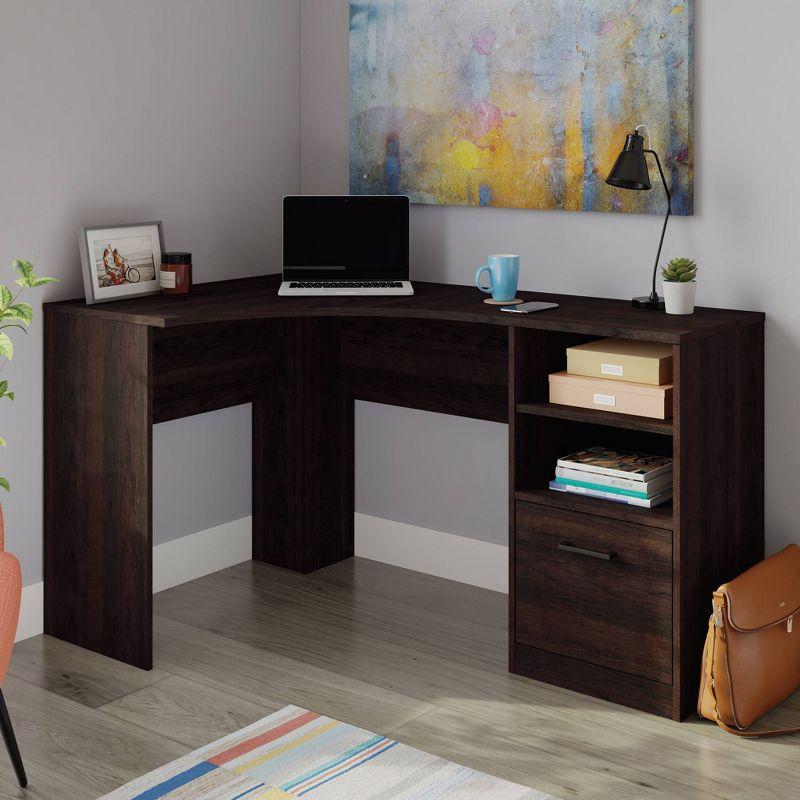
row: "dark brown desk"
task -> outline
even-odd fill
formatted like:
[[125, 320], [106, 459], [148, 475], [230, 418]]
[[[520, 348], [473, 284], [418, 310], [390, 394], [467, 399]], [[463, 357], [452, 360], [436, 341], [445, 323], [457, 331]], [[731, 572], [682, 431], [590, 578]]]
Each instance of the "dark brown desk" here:
[[[278, 276], [201, 285], [188, 299], [152, 297], [88, 307], [80, 300], [45, 305], [44, 398], [45, 474], [45, 633], [149, 670], [152, 664], [152, 424], [247, 402], [253, 404], [253, 546], [255, 559], [294, 570], [309, 572], [353, 555], [353, 407], [357, 399], [509, 423], [510, 511], [510, 670], [673, 718], [688, 715], [695, 701], [702, 638], [712, 589], [763, 556], [763, 314], [702, 308], [690, 318], [633, 310], [627, 301], [525, 294], [528, 299], [556, 300], [560, 309], [528, 316], [509, 315], [486, 305], [473, 288], [419, 283], [412, 298], [277, 298]], [[547, 374], [565, 368], [565, 347], [608, 335], [672, 343], [675, 355], [674, 420], [662, 421], [551, 405], [547, 401]], [[557, 456], [592, 443], [674, 454], [676, 496], [672, 505], [651, 511], [547, 492]], [[615, 550], [619, 557], [609, 562], [564, 552], [557, 545], [566, 539], [588, 550]]]

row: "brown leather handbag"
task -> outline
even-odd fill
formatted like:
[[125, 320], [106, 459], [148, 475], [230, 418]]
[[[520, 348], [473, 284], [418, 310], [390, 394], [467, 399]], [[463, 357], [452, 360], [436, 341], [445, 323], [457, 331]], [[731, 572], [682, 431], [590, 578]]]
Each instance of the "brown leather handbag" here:
[[754, 566], [732, 581], [719, 587], [713, 596], [713, 611], [705, 644], [698, 704], [698, 714], [734, 734], [752, 737], [800, 732], [800, 728], [759, 731], [748, 730], [757, 719], [778, 705], [800, 686], [800, 547], [791, 544], [786, 549]]

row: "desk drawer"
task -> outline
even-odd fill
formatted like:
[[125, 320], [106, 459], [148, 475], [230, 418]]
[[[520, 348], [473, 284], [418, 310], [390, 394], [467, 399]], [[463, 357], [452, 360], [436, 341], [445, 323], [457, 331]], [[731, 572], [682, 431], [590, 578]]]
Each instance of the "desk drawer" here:
[[519, 643], [668, 684], [672, 683], [672, 532], [518, 501], [516, 507], [515, 588], [516, 639]]

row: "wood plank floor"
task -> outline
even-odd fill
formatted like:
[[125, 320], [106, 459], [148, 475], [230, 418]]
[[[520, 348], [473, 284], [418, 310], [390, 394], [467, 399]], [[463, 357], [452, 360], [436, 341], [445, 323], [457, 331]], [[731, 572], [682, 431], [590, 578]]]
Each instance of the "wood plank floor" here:
[[[44, 636], [18, 644], [4, 688], [31, 782], [27, 795], [18, 792], [5, 754], [0, 752], [0, 798], [46, 798], [50, 800], [94, 800], [122, 783], [289, 704], [310, 708], [469, 766], [566, 798], [797, 798], [800, 794], [800, 737], [745, 742], [698, 720], [677, 724], [506, 673], [506, 599], [503, 595], [360, 559], [352, 559], [305, 577], [250, 561], [156, 595], [155, 669], [149, 674]], [[771, 721], [788, 724], [800, 718], [800, 693]]]

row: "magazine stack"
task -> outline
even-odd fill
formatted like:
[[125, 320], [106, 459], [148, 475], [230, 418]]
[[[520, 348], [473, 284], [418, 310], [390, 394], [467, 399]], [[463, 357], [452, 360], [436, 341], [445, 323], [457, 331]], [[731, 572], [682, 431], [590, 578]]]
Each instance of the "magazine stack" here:
[[670, 457], [643, 454], [600, 447], [590, 447], [558, 459], [555, 478], [549, 485], [551, 490], [584, 495], [604, 500], [647, 508], [653, 508], [668, 502], [672, 499], [673, 483], [673, 461]]

